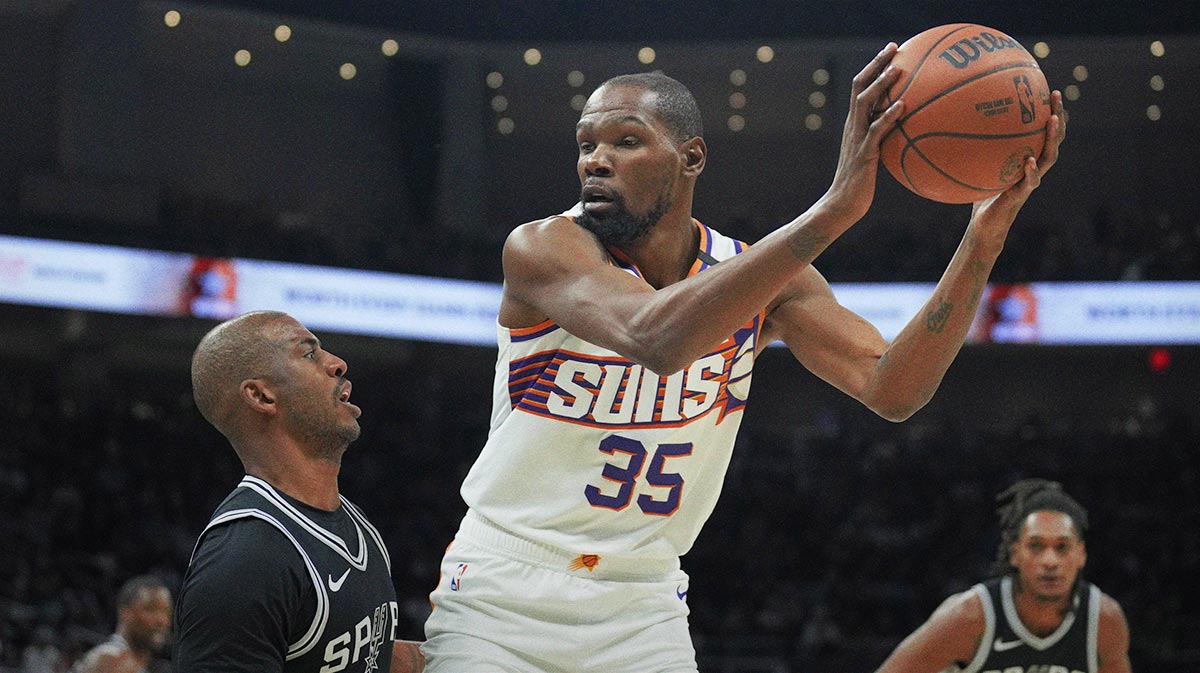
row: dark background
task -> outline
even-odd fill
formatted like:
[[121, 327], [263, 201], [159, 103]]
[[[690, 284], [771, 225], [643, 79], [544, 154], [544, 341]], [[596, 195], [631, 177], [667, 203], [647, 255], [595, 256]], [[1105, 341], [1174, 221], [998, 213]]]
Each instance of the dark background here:
[[[1078, 89], [1063, 157], [1022, 213], [992, 278], [997, 281], [1200, 280], [1197, 147], [1200, 26], [1195, 3], [775, 2], [234, 2], [199, 4], [92, 0], [0, 4], [0, 233], [499, 282], [499, 247], [514, 225], [566, 209], [575, 199], [572, 99], [619, 72], [660, 67], [692, 88], [702, 108], [711, 158], [697, 193], [696, 216], [731, 235], [753, 241], [813, 203], [832, 175], [851, 76], [885, 43], [952, 20], [982, 23], [1051, 49], [1040, 62], [1052, 87]], [[1200, 348], [1168, 346], [1169, 367], [1151, 369], [1147, 347], [965, 347], [930, 406], [902, 425], [885, 423], [804, 371], [780, 348], [764, 354], [722, 501], [684, 564], [693, 578], [689, 599], [702, 672], [869, 671], [947, 595], [983, 578], [998, 542], [990, 497], [1020, 476], [1059, 478], [1092, 514], [1088, 575], [1126, 607], [1137, 671], [1192, 671], [1200, 664], [1198, 450]], [[187, 375], [190, 350], [212, 323], [0, 305], [0, 412], [9, 435], [0, 458], [0, 669], [59, 670], [112, 629], [114, 590], [133, 573], [153, 572], [177, 583], [199, 529], [242, 472], [231, 450], [193, 409]], [[486, 437], [494, 349], [327, 334], [322, 341], [350, 362], [365, 433], [346, 457], [342, 489], [368, 512], [390, 545], [409, 638], [419, 638], [439, 558], [464, 509], [456, 489]], [[960, 237], [970, 209], [923, 202], [883, 175], [873, 211], [817, 261], [831, 281], [936, 281]], [[635, 60], [643, 45], [657, 50], [650, 67]], [[753, 58], [764, 43], [776, 50], [770, 64]], [[294, 30], [285, 44], [271, 36], [281, 22]], [[522, 62], [530, 46], [543, 52], [537, 67]], [[250, 66], [234, 65], [235, 50], [251, 50]], [[183, 14], [176, 29], [162, 23], [170, 8]], [[388, 37], [399, 42], [395, 57], [379, 53]], [[742, 114], [745, 130], [729, 131], [730, 114]], [[348, 82], [336, 73], [348, 61], [358, 70]], [[1151, 41], [1163, 40], [1165, 55], [1152, 56]]]

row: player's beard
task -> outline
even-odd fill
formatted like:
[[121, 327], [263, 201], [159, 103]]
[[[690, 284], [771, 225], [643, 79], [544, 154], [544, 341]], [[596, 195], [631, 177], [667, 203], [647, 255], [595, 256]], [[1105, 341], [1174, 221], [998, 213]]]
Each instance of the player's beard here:
[[294, 407], [288, 411], [293, 412], [292, 421], [293, 430], [312, 451], [317, 458], [340, 464], [342, 456], [350, 443], [358, 439], [361, 429], [356, 419], [346, 421], [337, 418], [335, 410], [324, 406], [324, 399], [310, 399], [302, 402], [300, 408]]
[[128, 642], [134, 648], [154, 653], [161, 652], [166, 644], [167, 636], [166, 631], [152, 630], [138, 631], [130, 630], [125, 633]]
[[650, 211], [643, 216], [637, 216], [627, 208], [623, 195], [613, 192], [612, 197], [612, 211], [599, 216], [593, 215], [585, 210], [574, 219], [578, 224], [594, 234], [604, 246], [620, 248], [640, 238], [653, 228], [669, 210], [671, 201], [670, 195], [664, 190]]

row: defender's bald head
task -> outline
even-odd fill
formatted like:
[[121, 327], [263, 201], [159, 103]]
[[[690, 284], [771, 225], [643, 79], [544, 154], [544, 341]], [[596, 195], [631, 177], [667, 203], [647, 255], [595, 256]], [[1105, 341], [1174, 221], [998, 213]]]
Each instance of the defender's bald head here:
[[287, 314], [275, 311], [260, 311], [246, 314], [220, 324], [205, 335], [194, 352], [191, 367], [193, 395], [198, 408], [205, 419], [232, 441], [236, 429], [233, 417], [241, 383], [246, 380], [261, 377], [269, 373], [278, 350], [274, 333], [283, 321], [290, 319]]

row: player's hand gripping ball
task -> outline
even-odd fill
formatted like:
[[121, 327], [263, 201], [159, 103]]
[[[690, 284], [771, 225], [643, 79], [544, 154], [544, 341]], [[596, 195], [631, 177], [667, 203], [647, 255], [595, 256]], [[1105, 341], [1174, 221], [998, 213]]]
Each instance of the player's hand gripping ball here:
[[1050, 91], [1045, 78], [1033, 56], [1013, 38], [998, 30], [974, 24], [947, 24], [922, 32], [901, 44], [891, 64], [902, 73], [879, 106], [881, 110], [899, 97], [906, 101], [903, 114], [881, 144], [881, 162], [899, 182], [918, 195], [943, 203], [967, 203], [983, 200], [1012, 186], [1023, 177], [1023, 159], [1041, 154], [1045, 139], [1045, 127], [1050, 117]]

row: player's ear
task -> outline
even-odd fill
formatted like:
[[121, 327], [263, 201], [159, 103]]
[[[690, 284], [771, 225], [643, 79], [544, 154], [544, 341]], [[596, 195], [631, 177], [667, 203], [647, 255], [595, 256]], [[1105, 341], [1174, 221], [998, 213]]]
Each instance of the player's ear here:
[[693, 177], [698, 176], [702, 171], [705, 165], [707, 156], [707, 148], [703, 138], [697, 136], [687, 139], [681, 146], [681, 150], [684, 160], [684, 169], [685, 173]]
[[239, 390], [241, 400], [255, 410], [261, 413], [274, 414], [277, 410], [275, 393], [271, 386], [264, 379], [247, 379], [242, 382]]

